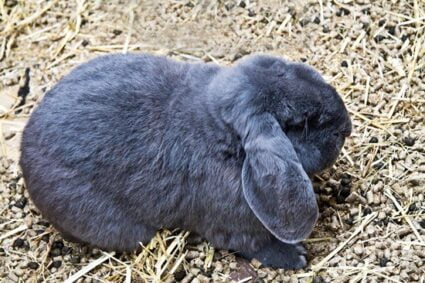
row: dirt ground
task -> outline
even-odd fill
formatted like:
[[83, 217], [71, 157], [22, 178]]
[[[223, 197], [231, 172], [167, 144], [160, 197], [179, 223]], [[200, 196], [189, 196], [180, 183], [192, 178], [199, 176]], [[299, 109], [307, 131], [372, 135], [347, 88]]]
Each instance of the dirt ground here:
[[[425, 4], [423, 0], [255, 1], [102, 1], [98, 0], [42, 1], [0, 0], [0, 282], [58, 282], [69, 279], [85, 282], [230, 282], [425, 282], [425, 233]], [[164, 55], [183, 61], [212, 61], [222, 64], [229, 64], [247, 54], [258, 52], [268, 53], [307, 63], [318, 69], [343, 97], [353, 119], [354, 131], [335, 166], [314, 179], [321, 213], [317, 226], [311, 236], [305, 243], [309, 252], [309, 265], [303, 270], [289, 271], [264, 268], [257, 262], [246, 262], [225, 251], [214, 250], [207, 242], [195, 242], [183, 231], [161, 231], [141, 253], [125, 254], [109, 253], [65, 241], [39, 214], [28, 198], [18, 164], [20, 134], [31, 111], [47, 90], [76, 65], [96, 56], [114, 52], [145, 52]]]

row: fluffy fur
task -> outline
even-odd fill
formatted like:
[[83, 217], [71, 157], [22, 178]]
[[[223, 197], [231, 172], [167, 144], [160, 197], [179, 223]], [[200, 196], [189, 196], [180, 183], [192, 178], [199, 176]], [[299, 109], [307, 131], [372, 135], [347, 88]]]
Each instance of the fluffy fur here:
[[351, 123], [343, 103], [334, 89], [325, 82], [318, 73], [306, 65], [293, 63], [274, 57], [262, 55], [251, 56], [230, 67], [222, 67], [212, 64], [188, 64], [148, 55], [108, 55], [91, 60], [75, 69], [48, 92], [32, 115], [23, 133], [20, 163], [31, 198], [42, 213], [65, 237], [109, 250], [128, 251], [136, 249], [140, 242], [147, 243], [159, 228], [183, 228], [203, 236], [216, 247], [236, 251], [248, 258], [257, 258], [267, 267], [302, 268], [306, 263], [303, 248], [298, 242], [309, 236], [319, 214], [309, 175], [321, 171], [333, 163], [351, 129]]

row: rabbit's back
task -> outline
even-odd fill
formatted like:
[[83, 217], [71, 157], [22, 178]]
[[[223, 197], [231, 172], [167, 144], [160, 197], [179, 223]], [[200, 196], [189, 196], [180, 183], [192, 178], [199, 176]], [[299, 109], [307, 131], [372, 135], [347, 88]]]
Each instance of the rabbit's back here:
[[[37, 151], [44, 158], [48, 158], [61, 165], [78, 170], [80, 179], [86, 174], [89, 182], [100, 182], [95, 188], [109, 188], [102, 182], [110, 182], [107, 177], [115, 178], [113, 182], [120, 185], [119, 176], [126, 177], [131, 176], [131, 171], [150, 162], [158, 153], [156, 145], [160, 145], [167, 128], [170, 113], [167, 108], [173, 95], [173, 89], [178, 89], [177, 83], [181, 83], [178, 77], [185, 73], [180, 71], [186, 65], [170, 62], [164, 58], [137, 56], [114, 55], [98, 58], [80, 66], [59, 82], [45, 97], [30, 119], [24, 132], [22, 143], [22, 159]], [[103, 175], [98, 178], [92, 174], [100, 171]], [[144, 159], [140, 159], [142, 149]], [[24, 168], [27, 162], [21, 162]]]
[[[116, 55], [98, 58], [82, 65], [65, 77], [51, 90], [47, 93], [39, 106], [32, 115], [23, 134], [21, 164], [28, 189], [34, 202], [41, 211], [60, 231], [72, 233], [85, 241], [98, 235], [99, 225], [109, 225], [104, 229], [111, 234], [100, 247], [123, 249], [126, 244], [107, 244], [120, 237], [114, 234], [134, 234], [133, 238], [141, 238], [136, 227], [141, 223], [143, 231], [146, 222], [156, 228], [165, 226], [188, 227], [188, 223], [195, 220], [185, 218], [188, 209], [195, 209], [204, 205], [201, 197], [195, 204], [196, 192], [190, 191], [194, 184], [202, 187], [205, 183], [205, 173], [208, 168], [204, 168], [201, 161], [204, 155], [209, 154], [203, 133], [207, 129], [197, 128], [196, 123], [200, 109], [194, 103], [193, 95], [199, 95], [211, 75], [218, 71], [218, 66], [192, 65], [170, 61], [164, 58], [136, 55]], [[207, 162], [206, 166], [220, 168], [219, 162]]]

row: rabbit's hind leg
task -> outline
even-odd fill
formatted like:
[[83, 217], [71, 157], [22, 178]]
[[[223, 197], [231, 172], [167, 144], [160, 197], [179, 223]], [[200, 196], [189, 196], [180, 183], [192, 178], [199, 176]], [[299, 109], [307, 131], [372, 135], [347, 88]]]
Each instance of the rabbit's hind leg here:
[[105, 229], [103, 234], [98, 236], [97, 240], [93, 241], [92, 244], [99, 247], [107, 250], [111, 250], [121, 252], [129, 252], [136, 251], [141, 249], [141, 244], [146, 245], [154, 236], [157, 230], [147, 225], [140, 223], [129, 223], [126, 221], [122, 221], [120, 222], [116, 222], [112, 225], [108, 227], [110, 229]]
[[250, 259], [254, 258], [260, 261], [264, 266], [268, 267], [290, 269], [300, 269], [306, 266], [307, 262], [306, 257], [306, 252], [304, 248], [301, 243], [291, 244], [284, 243], [274, 238], [272, 241], [265, 245], [260, 249], [256, 251], [252, 252], [239, 252], [238, 254], [245, 258]]
[[53, 225], [61, 234], [65, 240], [73, 242], [85, 244], [109, 251], [126, 252], [130, 252], [138, 250], [142, 247], [140, 243], [144, 245], [148, 244], [156, 232], [156, 229], [150, 226], [140, 222], [131, 221], [130, 219], [116, 216], [114, 219], [103, 219], [97, 222], [89, 221], [84, 222], [89, 224], [75, 226], [73, 230], [61, 228], [62, 225]]

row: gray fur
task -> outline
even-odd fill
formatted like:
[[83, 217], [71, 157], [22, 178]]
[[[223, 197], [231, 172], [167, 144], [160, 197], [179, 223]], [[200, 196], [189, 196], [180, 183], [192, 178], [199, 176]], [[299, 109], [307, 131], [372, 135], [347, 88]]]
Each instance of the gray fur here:
[[306, 238], [312, 230], [318, 215], [314, 192], [307, 176], [325, 169], [335, 161], [346, 137], [351, 131], [351, 123], [343, 103], [334, 89], [323, 81], [320, 75], [310, 67], [263, 55], [249, 56], [230, 68], [210, 64], [187, 64], [149, 55], [109, 55], [94, 59], [76, 68], [47, 93], [31, 117], [23, 133], [21, 165], [30, 196], [42, 213], [65, 237], [109, 250], [128, 251], [136, 249], [140, 242], [147, 243], [159, 228], [181, 228], [200, 234], [218, 248], [233, 250], [248, 258], [257, 257], [267, 266], [297, 268], [306, 265], [302, 247], [294, 243]]

